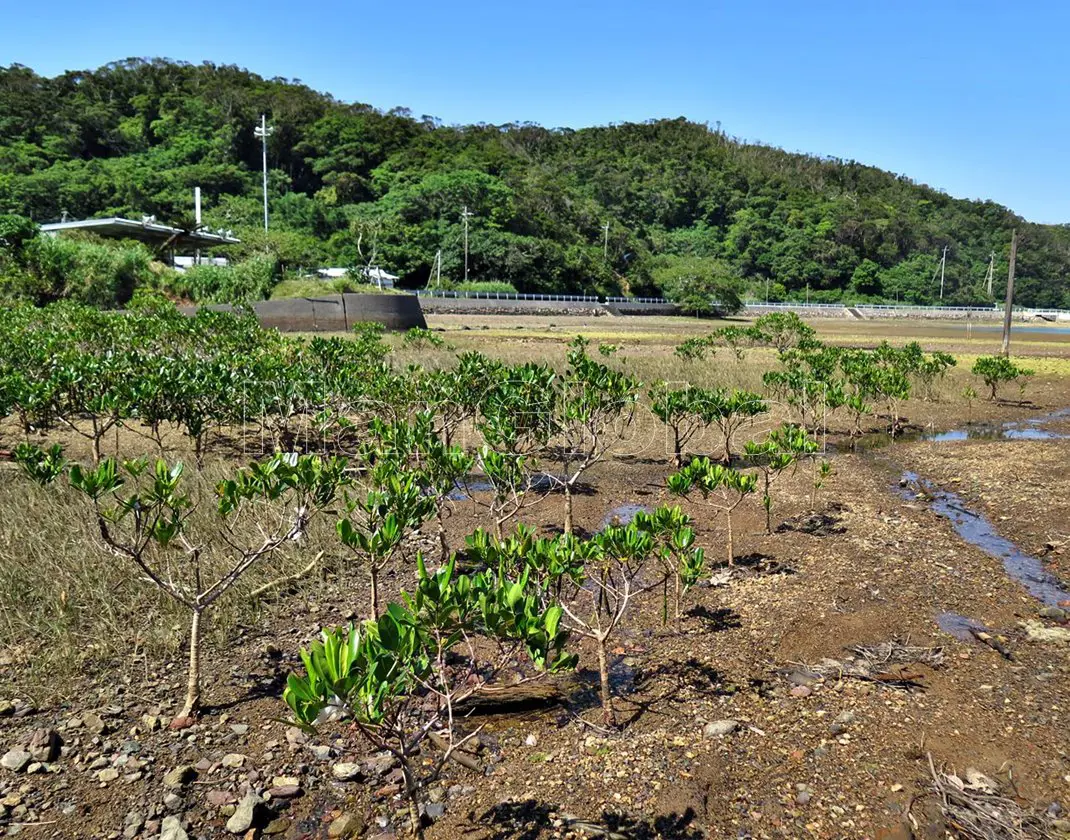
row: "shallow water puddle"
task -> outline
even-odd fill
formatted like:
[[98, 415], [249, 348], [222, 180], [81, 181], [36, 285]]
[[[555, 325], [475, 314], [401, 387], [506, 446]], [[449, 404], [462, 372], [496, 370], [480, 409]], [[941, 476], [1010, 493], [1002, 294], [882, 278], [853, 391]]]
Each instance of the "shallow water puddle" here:
[[1025, 587], [1030, 594], [1046, 605], [1055, 606], [1061, 601], [1070, 599], [1070, 593], [1057, 578], [1047, 571], [1040, 560], [1021, 551], [1014, 543], [998, 534], [990, 522], [981, 514], [968, 508], [964, 500], [955, 493], [940, 489], [914, 472], [903, 472], [900, 494], [911, 502], [923, 497], [934, 512], [950, 521], [960, 537], [1001, 562], [1008, 575]]
[[970, 641], [974, 639], [974, 632], [987, 632], [987, 628], [978, 621], [954, 612], [944, 612], [936, 614], [935, 620], [940, 629], [958, 639], [964, 641]]
[[650, 513], [650, 508], [644, 505], [637, 503], [625, 503], [610, 509], [603, 519], [599, 527], [600, 531], [612, 526], [617, 527], [629, 524], [639, 512]]

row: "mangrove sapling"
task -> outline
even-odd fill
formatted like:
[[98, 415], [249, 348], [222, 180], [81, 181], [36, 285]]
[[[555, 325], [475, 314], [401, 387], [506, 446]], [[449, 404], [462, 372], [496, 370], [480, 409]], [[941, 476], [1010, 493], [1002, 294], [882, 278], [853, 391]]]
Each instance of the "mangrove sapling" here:
[[402, 471], [389, 459], [374, 466], [367, 477], [370, 488], [365, 495], [345, 496], [345, 516], [337, 522], [337, 532], [342, 543], [367, 564], [370, 598], [369, 617], [373, 622], [379, 618], [379, 574], [393, 557], [407, 536], [417, 529], [435, 513], [434, 499], [425, 494], [416, 476]]
[[778, 477], [796, 463], [794, 455], [790, 451], [785, 451], [779, 443], [771, 437], [760, 442], [746, 441], [744, 450], [748, 464], [758, 470], [762, 477], [762, 502], [765, 513], [766, 534], [772, 534], [771, 515], [772, 504], [771, 487]]
[[725, 514], [727, 533], [727, 559], [729, 568], [734, 566], [734, 542], [732, 514], [746, 498], [757, 490], [757, 478], [752, 474], [711, 462], [707, 457], [695, 458], [685, 467], [667, 478], [668, 489], [674, 494], [687, 497], [696, 489], [706, 503]]
[[1017, 365], [1005, 356], [980, 356], [972, 367], [971, 372], [982, 379], [985, 385], [989, 390], [989, 399], [995, 401], [1000, 384], [1017, 381], [1021, 376], [1027, 378], [1032, 376], [1034, 371]]
[[662, 506], [650, 513], [639, 511], [633, 520], [637, 528], [650, 534], [655, 543], [655, 553], [665, 573], [662, 602], [662, 623], [667, 625], [669, 609], [668, 579], [673, 579], [673, 615], [678, 631], [682, 615], [682, 598], [700, 579], [704, 565], [705, 553], [703, 548], [694, 546], [696, 535], [691, 525], [691, 518], [678, 507]]
[[[311, 519], [333, 503], [339, 486], [345, 481], [343, 460], [314, 457], [276, 456], [264, 462], [254, 464], [218, 485], [217, 529], [213, 536], [223, 542], [232, 558], [215, 580], [205, 580], [204, 545], [193, 542], [187, 526], [194, 502], [180, 487], [184, 472], [181, 462], [171, 466], [161, 459], [152, 466], [145, 460], [117, 462], [107, 458], [91, 470], [75, 464], [69, 470], [70, 485], [92, 500], [96, 528], [108, 551], [131, 562], [149, 581], [191, 612], [188, 682], [184, 702], [173, 725], [185, 726], [201, 707], [201, 639], [207, 614], [215, 603], [232, 588], [247, 570], [285, 545], [302, 539]], [[237, 528], [247, 520], [255, 522], [262, 538], [251, 546], [244, 543]]]
[[702, 406], [713, 398], [710, 391], [690, 386], [680, 389], [671, 389], [665, 382], [657, 382], [648, 392], [652, 413], [673, 432], [673, 466], [679, 469], [683, 464], [683, 451], [692, 438], [708, 426], [707, 413]]
[[44, 486], [50, 484], [63, 473], [66, 466], [66, 461], [61, 444], [54, 444], [46, 450], [34, 444], [26, 443], [20, 443], [15, 448], [12, 454], [15, 461], [29, 478], [38, 484]]
[[961, 394], [962, 398], [967, 402], [967, 425], [972, 424], [972, 411], [973, 401], [977, 399], [977, 392], [972, 386], [968, 385], [962, 389]]
[[127, 354], [96, 355], [91, 353], [71, 352], [57, 359], [54, 374], [55, 383], [53, 413], [69, 430], [90, 441], [95, 463], [102, 460], [102, 442], [106, 434], [128, 416], [132, 406], [130, 383], [136, 381], [136, 373], [128, 362]]
[[449, 445], [444, 439], [444, 432], [436, 428], [434, 415], [429, 411], [422, 411], [415, 414], [410, 421], [402, 420], [390, 424], [373, 418], [369, 430], [372, 440], [363, 447], [364, 462], [374, 464], [382, 474], [388, 475], [391, 468], [399, 472], [406, 471], [412, 474], [423, 495], [432, 500], [442, 563], [447, 561], [450, 551], [444, 522], [452, 512], [452, 501], [458, 486], [470, 472], [475, 459], [458, 446]]
[[749, 420], [768, 411], [768, 406], [759, 394], [740, 390], [727, 391], [722, 389], [710, 393], [710, 397], [702, 402], [701, 409], [704, 413], [704, 419], [717, 425], [721, 432], [723, 440], [723, 453], [720, 460], [726, 465], [732, 462], [732, 440], [735, 433]]
[[564, 473], [556, 482], [563, 490], [565, 506], [563, 529], [569, 535], [573, 530], [573, 495], [575, 486], [585, 471], [603, 459], [610, 447], [621, 438], [626, 428], [633, 420], [639, 385], [638, 381], [601, 363], [587, 355], [588, 341], [578, 336], [569, 345], [567, 370], [561, 381], [561, 394], [556, 403], [557, 415], [553, 424], [561, 444], [558, 455]]
[[539, 492], [534, 477], [538, 454], [544, 452], [554, 432], [559, 389], [555, 372], [547, 366], [529, 363], [500, 369], [483, 397], [476, 426], [486, 442], [478, 451], [477, 461], [492, 489], [491, 500], [484, 503], [465, 481], [466, 494], [478, 504], [484, 504], [490, 509], [496, 536], [501, 538], [504, 525], [522, 509], [544, 498], [552, 488], [552, 481], [544, 481]]
[[817, 510], [817, 495], [819, 490], [823, 487], [827, 480], [834, 473], [830, 462], [824, 459], [813, 458], [813, 463], [814, 467], [812, 484], [811, 507], [812, 512]]
[[[576, 659], [564, 651], [569, 635], [560, 627], [562, 611], [558, 605], [543, 605], [541, 596], [525, 575], [513, 580], [490, 571], [470, 576], [455, 574], [455, 558], [431, 575], [417, 556], [418, 580], [414, 594], [389, 605], [377, 621], [346, 629], [326, 629], [309, 650], [301, 650], [307, 676], [290, 675], [283, 696], [298, 725], [312, 730], [341, 713], [351, 716], [356, 732], [375, 749], [389, 751], [399, 762], [404, 784], [402, 793], [408, 809], [413, 835], [423, 837], [421, 809], [428, 787], [439, 777], [446, 762], [483, 728], [462, 733], [458, 705], [495, 680], [498, 675], [524, 654], [538, 672], [558, 672], [573, 669]], [[435, 745], [441, 753], [429, 759], [428, 745]], [[476, 644], [480, 637], [492, 644]]]
[[776, 395], [798, 412], [799, 424], [815, 433], [827, 427], [828, 419], [844, 402], [843, 382], [835, 375], [841, 350], [815, 342], [784, 351], [780, 357], [781, 369], [768, 371], [763, 376], [763, 382]]
[[844, 377], [843, 391], [844, 395], [843, 403], [850, 413], [852, 423], [851, 430], [852, 446], [855, 439], [862, 436], [862, 421], [871, 411], [870, 400], [878, 395], [879, 368], [875, 365], [869, 351], [862, 349], [843, 349], [839, 356], [840, 367]]
[[815, 330], [805, 323], [796, 313], [790, 312], [783, 313], [775, 312], [760, 316], [755, 320], [753, 327], [761, 337], [762, 342], [773, 346], [780, 355], [796, 347], [804, 349], [811, 347], [817, 343]]
[[[922, 387], [925, 400], [934, 402], [937, 398], [936, 383], [943, 380], [946, 376], [949, 370], [957, 364], [956, 359], [949, 354], [939, 351], [926, 355], [922, 353], [918, 359], [914, 371], [914, 377]], [[916, 341], [911, 343], [916, 345]]]
[[651, 534], [639, 528], [634, 521], [624, 526], [607, 528], [588, 541], [579, 541], [565, 534], [559, 539], [558, 554], [582, 569], [582, 578], [574, 573], [563, 579], [568, 593], [562, 600], [566, 626], [577, 634], [591, 639], [596, 647], [600, 681], [600, 695], [604, 726], [616, 728], [618, 724], [613, 702], [609, 670], [609, 654], [611, 643], [632, 603], [644, 593], [664, 585], [665, 573], [644, 581], [644, 574], [654, 558], [654, 540]]

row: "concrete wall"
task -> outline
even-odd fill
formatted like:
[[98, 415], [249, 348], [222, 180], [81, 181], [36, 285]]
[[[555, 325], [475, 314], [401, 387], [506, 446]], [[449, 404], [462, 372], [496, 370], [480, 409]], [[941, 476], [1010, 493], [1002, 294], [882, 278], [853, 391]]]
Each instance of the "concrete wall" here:
[[[427, 328], [418, 297], [411, 295], [343, 294], [256, 302], [251, 307], [264, 327], [277, 329], [284, 332], [315, 332], [319, 331], [346, 332], [359, 322], [376, 322], [384, 324], [386, 329], [403, 331], [413, 327]], [[211, 305], [207, 308], [219, 311], [233, 311], [234, 307], [227, 305]], [[197, 307], [183, 307], [182, 312], [193, 314]]]

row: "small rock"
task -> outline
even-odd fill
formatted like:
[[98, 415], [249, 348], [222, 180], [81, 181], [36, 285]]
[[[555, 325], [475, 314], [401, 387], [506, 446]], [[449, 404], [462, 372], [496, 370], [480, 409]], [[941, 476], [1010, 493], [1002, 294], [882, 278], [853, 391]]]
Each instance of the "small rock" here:
[[313, 755], [317, 761], [324, 762], [330, 760], [331, 748], [329, 745], [310, 745], [309, 750]]
[[363, 819], [357, 815], [350, 812], [345, 812], [330, 823], [327, 832], [328, 838], [349, 838], [356, 837], [364, 833], [365, 824]]
[[242, 767], [246, 760], [246, 755], [235, 753], [231, 753], [226, 755], [222, 758], [221, 763], [224, 767], [231, 769], [237, 769]]
[[0, 701], [0, 717], [10, 717], [14, 715], [15, 711], [15, 705], [8, 701]]
[[197, 771], [192, 765], [180, 765], [163, 776], [163, 786], [170, 789], [178, 789], [184, 786], [197, 777]]
[[182, 797], [172, 792], [169, 792], [164, 796], [163, 803], [166, 809], [170, 811], [175, 812], [182, 810], [184, 802]]
[[295, 747], [307, 743], [309, 739], [308, 735], [304, 732], [296, 727], [288, 727], [285, 733], [286, 740], [290, 745]]
[[231, 730], [235, 735], [242, 736], [246, 735], [249, 729], [249, 724], [231, 724], [230, 727]]
[[1059, 622], [1065, 622], [1070, 620], [1070, 611], [1059, 607], [1046, 606], [1039, 610], [1039, 615], [1043, 618]]
[[724, 719], [707, 723], [703, 730], [703, 737], [708, 738], [721, 737], [734, 733], [740, 726], [740, 722], [732, 719]]
[[175, 816], [166, 816], [162, 822], [159, 840], [188, 840], [188, 834], [184, 829], [179, 818]]
[[63, 742], [61, 736], [53, 729], [36, 729], [32, 734], [29, 741], [29, 751], [34, 760], [38, 762], [52, 762], [59, 757]]
[[218, 808], [230, 804], [236, 803], [236, 797], [232, 792], [219, 789], [213, 789], [207, 793], [205, 798], [209, 805]]
[[1027, 621], [1024, 625], [1027, 637], [1032, 641], [1060, 645], [1070, 645], [1070, 628], [1056, 627], [1048, 627], [1037, 621]]
[[337, 779], [341, 781], [353, 781], [361, 778], [363, 774], [360, 764], [349, 762], [340, 762], [332, 766], [332, 775]]
[[811, 801], [812, 795], [810, 791], [807, 790], [803, 790], [798, 792], [795, 798], [796, 803], [800, 805], [806, 805]]
[[33, 757], [29, 752], [19, 749], [13, 749], [4, 754], [0, 761], [0, 766], [12, 772], [18, 773], [24, 770], [27, 765], [31, 762]]
[[257, 809], [260, 804], [260, 798], [254, 791], [250, 791], [241, 801], [226, 824], [227, 831], [233, 834], [243, 834], [252, 827]]
[[82, 725], [91, 733], [98, 736], [106, 734], [108, 730], [107, 724], [98, 714], [90, 712], [82, 716]]
[[527, 735], [524, 741], [525, 746], [532, 747], [537, 746], [538, 740], [537, 736], [533, 732], [532, 734]]
[[278, 817], [270, 822], [263, 830], [264, 836], [269, 836], [283, 834], [290, 828], [291, 821], [284, 817]]
[[98, 780], [105, 783], [117, 780], [120, 776], [120, 772], [117, 768], [109, 767], [98, 771], [96, 775]]
[[273, 799], [290, 799], [298, 797], [302, 794], [301, 788], [296, 784], [290, 784], [288, 785], [280, 785], [271, 787], [268, 791], [269, 796]]
[[143, 729], [148, 732], [154, 732], [161, 728], [162, 723], [160, 718], [158, 716], [145, 714], [141, 718], [141, 724]]
[[427, 803], [423, 810], [426, 817], [432, 821], [435, 821], [442, 818], [445, 814], [446, 810], [446, 805], [440, 802]]
[[812, 695], [813, 691], [811, 688], [805, 685], [796, 685], [791, 689], [790, 694], [795, 697], [804, 698]]
[[380, 777], [386, 774], [393, 766], [395, 762], [395, 757], [386, 751], [377, 755], [365, 761], [362, 765], [362, 769], [365, 775], [373, 777]]

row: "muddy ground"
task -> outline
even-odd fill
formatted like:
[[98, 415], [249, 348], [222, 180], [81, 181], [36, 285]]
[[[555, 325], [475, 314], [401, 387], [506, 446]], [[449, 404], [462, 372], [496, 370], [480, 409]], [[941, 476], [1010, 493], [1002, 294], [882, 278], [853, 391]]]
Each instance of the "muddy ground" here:
[[[663, 626], [656, 597], [630, 618], [615, 651], [614, 682], [621, 733], [602, 730], [591, 653], [582, 648], [579, 674], [561, 682], [561, 701], [540, 708], [471, 717], [466, 727], [484, 726], [473, 754], [479, 773], [452, 764], [432, 791], [430, 837], [439, 840], [573, 837], [684, 838], [712, 837], [931, 838], [955, 836], [956, 826], [942, 818], [930, 790], [930, 766], [979, 770], [1024, 808], [1043, 815], [1048, 836], [1059, 837], [1070, 801], [1070, 646], [1030, 640], [1025, 629], [1043, 606], [994, 557], [960, 537], [949, 520], [934, 513], [922, 487], [899, 485], [908, 469], [956, 493], [1024, 551], [1044, 559], [1066, 589], [1070, 573], [1060, 542], [1067, 539], [1070, 439], [914, 440], [854, 453], [834, 430], [830, 439], [834, 472], [811, 511], [811, 482], [804, 471], [785, 481], [775, 495], [775, 534], [767, 536], [757, 504], [745, 505], [736, 524], [738, 569], [717, 569], [690, 594], [681, 628]], [[0, 828], [27, 837], [224, 837], [392, 836], [400, 827], [397, 770], [371, 758], [358, 736], [342, 723], [329, 726], [314, 741], [284, 725], [280, 695], [286, 674], [299, 667], [296, 652], [323, 627], [364, 613], [361, 579], [333, 576], [280, 596], [258, 620], [238, 627], [206, 659], [209, 710], [195, 727], [175, 733], [159, 727], [174, 713], [184, 678], [184, 658], [117, 662], [81, 675], [73, 700], [19, 695], [19, 663], [0, 657], [0, 674], [15, 696], [0, 699], [0, 753], [25, 744], [36, 729], [53, 729], [64, 741], [62, 755], [27, 772], [0, 769]], [[577, 525], [594, 532], [624, 506], [663, 502], [667, 464], [648, 447], [634, 446], [589, 473], [589, 490], [576, 498]], [[1067, 381], [1051, 375], [1030, 388], [1027, 405], [967, 404], [954, 398], [907, 406], [918, 432], [961, 428], [966, 418], [999, 427], [1070, 405]], [[688, 502], [711, 560], [722, 562], [725, 530], [721, 518]], [[248, 829], [234, 835], [225, 826], [248, 788], [269, 796]], [[448, 523], [453, 546], [486, 517], [476, 505], [462, 500]], [[913, 660], [861, 667], [861, 654], [890, 641], [914, 649]], [[560, 526], [561, 499], [551, 495], [522, 517], [546, 531]], [[351, 781], [336, 778], [339, 763], [364, 763]], [[409, 580], [404, 564], [387, 581], [392, 594]], [[962, 627], [986, 628], [994, 647]], [[1047, 428], [1070, 432], [1058, 419]]]

